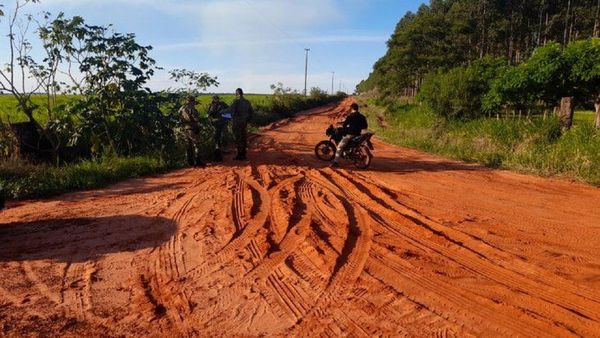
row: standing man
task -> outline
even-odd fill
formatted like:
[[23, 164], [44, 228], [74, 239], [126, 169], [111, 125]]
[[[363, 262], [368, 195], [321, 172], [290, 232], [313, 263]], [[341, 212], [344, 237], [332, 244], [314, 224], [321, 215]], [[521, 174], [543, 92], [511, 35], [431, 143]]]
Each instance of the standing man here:
[[187, 144], [187, 157], [188, 165], [200, 167], [204, 167], [205, 163], [200, 159], [200, 126], [199, 128], [200, 117], [198, 112], [195, 107], [197, 103], [195, 97], [191, 96], [187, 98], [186, 104], [185, 104], [179, 109], [179, 117], [184, 126], [184, 128]]
[[228, 108], [227, 104], [221, 101], [218, 95], [214, 95], [207, 114], [212, 125], [215, 130], [214, 139], [215, 147], [215, 151], [213, 156], [215, 161], [220, 162], [222, 161], [222, 156], [221, 147], [223, 139], [223, 132], [226, 126], [227, 121], [221, 113]]
[[229, 109], [232, 115], [232, 127], [237, 148], [237, 155], [234, 160], [242, 161], [246, 160], [247, 144], [247, 125], [252, 118], [254, 112], [251, 104], [248, 100], [244, 98], [244, 94], [242, 89], [238, 88], [235, 93], [236, 94], [236, 98]]
[[332, 167], [339, 167], [339, 162], [341, 158], [343, 153], [348, 145], [355, 136], [360, 136], [363, 130], [368, 128], [368, 123], [366, 117], [359, 112], [359, 108], [358, 104], [354, 103], [351, 106], [351, 111], [343, 123], [344, 133], [345, 135], [342, 139], [338, 145], [334, 161], [332, 164]]

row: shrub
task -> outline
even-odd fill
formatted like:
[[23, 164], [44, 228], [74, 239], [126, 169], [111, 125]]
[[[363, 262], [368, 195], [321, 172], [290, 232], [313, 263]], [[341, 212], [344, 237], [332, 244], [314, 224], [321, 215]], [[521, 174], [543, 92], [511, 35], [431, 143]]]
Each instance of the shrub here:
[[318, 87], [312, 87], [310, 90], [309, 95], [311, 99], [319, 101], [325, 101], [328, 96], [328, 92]]
[[426, 104], [436, 115], [444, 117], [448, 119], [470, 119], [480, 117], [483, 111], [482, 104], [482, 97], [489, 91], [492, 81], [504, 66], [505, 62], [501, 59], [484, 58], [467, 67], [459, 67], [451, 69], [448, 71], [440, 71], [430, 74], [425, 78], [418, 97], [420, 101]]

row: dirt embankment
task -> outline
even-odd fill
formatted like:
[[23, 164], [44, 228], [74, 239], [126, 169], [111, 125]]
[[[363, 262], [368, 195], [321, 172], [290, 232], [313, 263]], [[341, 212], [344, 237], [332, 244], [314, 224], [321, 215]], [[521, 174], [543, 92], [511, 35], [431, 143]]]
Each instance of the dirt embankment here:
[[164, 176], [127, 181], [104, 190], [70, 194], [55, 199], [21, 203], [0, 214], [0, 336], [40, 335], [91, 336], [297, 335], [303, 336], [352, 334], [358, 336], [398, 335], [447, 337], [452, 336], [600, 336], [600, 190], [569, 182], [531, 177], [451, 161], [376, 142], [374, 166], [368, 171], [332, 170], [314, 158], [312, 147], [323, 138], [326, 126], [347, 112], [350, 99], [339, 105], [313, 110], [265, 129], [262, 136], [252, 139], [251, 164], [240, 165], [234, 163], [175, 172]]

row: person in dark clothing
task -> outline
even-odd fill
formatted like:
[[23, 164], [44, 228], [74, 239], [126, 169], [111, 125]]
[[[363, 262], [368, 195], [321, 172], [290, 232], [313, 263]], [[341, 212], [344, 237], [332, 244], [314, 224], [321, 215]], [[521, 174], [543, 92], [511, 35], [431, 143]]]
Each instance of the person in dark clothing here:
[[200, 136], [200, 125], [199, 127], [200, 118], [199, 114], [195, 107], [197, 103], [196, 99], [193, 97], [188, 97], [186, 104], [179, 109], [179, 118], [184, 126], [187, 144], [187, 160], [189, 165], [201, 167], [205, 166], [205, 163], [201, 160], [200, 153], [200, 145], [201, 141]]
[[345, 135], [340, 142], [337, 147], [336, 155], [333, 163], [332, 167], [339, 167], [339, 162], [346, 148], [352, 139], [357, 136], [361, 136], [362, 130], [368, 129], [368, 124], [367, 120], [365, 116], [359, 112], [359, 108], [358, 104], [354, 103], [351, 106], [352, 111], [346, 118], [342, 125]]
[[237, 148], [237, 156], [233, 159], [241, 161], [246, 160], [247, 144], [247, 125], [252, 118], [254, 113], [251, 103], [246, 99], [244, 97], [243, 89], [239, 88], [235, 91], [236, 98], [228, 110], [232, 116], [232, 127]]
[[214, 136], [215, 150], [213, 155], [213, 159], [218, 162], [222, 162], [222, 155], [221, 148], [223, 140], [223, 133], [227, 125], [227, 121], [224, 117], [222, 113], [224, 111], [228, 108], [228, 105], [220, 100], [219, 96], [215, 95], [209, 107], [208, 114], [208, 118], [212, 125], [215, 130]]

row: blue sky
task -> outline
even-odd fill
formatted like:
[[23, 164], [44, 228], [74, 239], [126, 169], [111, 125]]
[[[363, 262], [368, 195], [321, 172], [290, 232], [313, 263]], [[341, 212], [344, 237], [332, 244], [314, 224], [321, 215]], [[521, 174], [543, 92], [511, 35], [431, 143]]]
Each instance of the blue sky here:
[[[90, 24], [113, 24], [116, 31], [135, 33], [141, 43], [154, 46], [153, 56], [164, 69], [185, 68], [217, 75], [222, 85], [209, 91], [230, 92], [241, 86], [248, 92], [269, 93], [271, 84], [281, 82], [287, 87], [302, 90], [304, 86], [304, 48], [310, 48], [308, 88], [315, 86], [331, 90], [331, 71], [336, 72], [335, 91], [340, 87], [351, 93], [357, 83], [368, 75], [375, 61], [385, 53], [385, 43], [399, 20], [408, 10], [415, 11], [425, 0], [163, 0], [42, 0], [41, 4], [28, 6], [27, 13], [46, 11], [56, 14], [62, 11], [68, 16], [80, 15]], [[173, 86], [164, 70], [158, 73], [151, 83], [152, 89], [161, 89]], [[0, 59], [4, 64], [6, 39], [1, 39]], [[5, 35], [6, 20], [0, 23], [0, 31]], [[12, 0], [0, 1], [10, 6]]]

